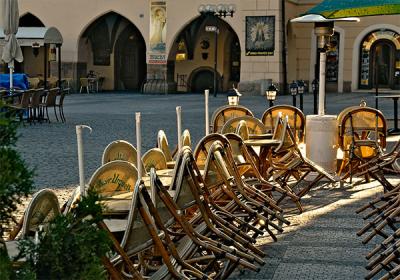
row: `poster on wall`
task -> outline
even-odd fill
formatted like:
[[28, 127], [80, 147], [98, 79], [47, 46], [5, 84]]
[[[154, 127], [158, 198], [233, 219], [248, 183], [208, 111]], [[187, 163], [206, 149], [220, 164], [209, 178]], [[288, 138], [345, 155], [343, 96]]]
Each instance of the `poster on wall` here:
[[166, 7], [166, 1], [151, 1], [150, 4], [150, 47], [148, 59], [148, 64], [167, 64], [166, 47], [166, 24], [167, 20]]
[[270, 56], [274, 55], [274, 51], [275, 43], [274, 45], [275, 37], [275, 16], [246, 16], [246, 36], [245, 47], [247, 56]]

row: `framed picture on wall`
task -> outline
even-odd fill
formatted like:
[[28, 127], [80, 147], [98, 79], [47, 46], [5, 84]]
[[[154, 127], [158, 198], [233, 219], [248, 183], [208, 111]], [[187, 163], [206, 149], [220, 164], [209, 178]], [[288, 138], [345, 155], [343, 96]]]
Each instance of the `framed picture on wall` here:
[[246, 16], [246, 35], [245, 48], [247, 56], [270, 56], [274, 55], [275, 42], [275, 16]]

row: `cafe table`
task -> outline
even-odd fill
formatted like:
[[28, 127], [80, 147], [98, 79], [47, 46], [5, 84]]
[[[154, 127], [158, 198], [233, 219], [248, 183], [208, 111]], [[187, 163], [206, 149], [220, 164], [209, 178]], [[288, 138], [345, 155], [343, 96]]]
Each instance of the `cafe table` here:
[[377, 95], [379, 96], [375, 96], [375, 98], [390, 98], [393, 100], [394, 108], [394, 128], [392, 128], [388, 130], [388, 134], [390, 134], [395, 135], [400, 134], [400, 130], [398, 126], [398, 100], [400, 97], [400, 95]]

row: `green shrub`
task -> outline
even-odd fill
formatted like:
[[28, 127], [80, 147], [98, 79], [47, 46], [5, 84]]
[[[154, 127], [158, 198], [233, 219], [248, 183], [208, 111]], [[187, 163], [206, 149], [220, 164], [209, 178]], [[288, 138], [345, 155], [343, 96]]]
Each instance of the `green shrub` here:
[[3, 103], [0, 100], [0, 240], [4, 233], [4, 226], [10, 223], [13, 214], [16, 210], [18, 205], [22, 202], [22, 199], [28, 195], [33, 190], [33, 171], [29, 169], [21, 158], [19, 154], [15, 149], [15, 145], [17, 140], [17, 132], [18, 122], [15, 121], [15, 114], [6, 109]]
[[32, 239], [26, 239], [20, 242], [20, 247], [21, 255], [26, 258], [31, 271], [35, 272], [37, 279], [106, 279], [107, 275], [100, 258], [110, 251], [110, 240], [106, 232], [94, 225], [101, 219], [101, 206], [98, 202], [98, 195], [94, 193], [89, 193], [87, 197], [83, 198], [74, 211], [65, 215], [58, 216], [49, 226], [47, 231], [39, 234], [39, 244], [36, 245]]

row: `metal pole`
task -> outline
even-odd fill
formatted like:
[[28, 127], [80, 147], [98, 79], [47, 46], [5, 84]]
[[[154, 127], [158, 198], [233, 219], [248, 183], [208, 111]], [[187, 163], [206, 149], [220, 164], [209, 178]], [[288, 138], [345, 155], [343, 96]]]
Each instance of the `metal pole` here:
[[142, 178], [142, 173], [141, 154], [141, 114], [140, 112], [136, 112], [135, 116], [136, 124], [136, 135], [137, 161], [138, 178], [139, 182]]
[[323, 116], [321, 115], [325, 115], [325, 89], [326, 65], [326, 53], [325, 51], [320, 53], [320, 71], [319, 84], [320, 82], [319, 89], [319, 98], [318, 115]]
[[[315, 80], [319, 82], [319, 68], [320, 54], [321, 50], [319, 47], [317, 50], [317, 55], [315, 67]], [[316, 88], [313, 92], [314, 114], [317, 114], [318, 112], [318, 99], [317, 90]]]
[[209, 133], [209, 91], [207, 88], [205, 91], [205, 135], [208, 135]]
[[300, 96], [300, 110], [303, 111], [303, 93], [301, 93]]
[[215, 28], [216, 26], [215, 35], [215, 42], [214, 59], [214, 97], [218, 96], [217, 95], [217, 62], [218, 44], [218, 31], [219, 31], [217, 26], [218, 22], [217, 16], [215, 16]]
[[269, 107], [273, 107], [274, 106], [274, 102], [271, 100], [269, 100]]
[[181, 125], [182, 127], [181, 114], [181, 106], [177, 106], [176, 108], [177, 120], [177, 129], [178, 147], [178, 155], [181, 151], [182, 147], [182, 139], [181, 141], [182, 135], [182, 130]]
[[375, 107], [377, 110], [379, 106], [378, 98], [377, 98], [379, 93], [378, 86], [379, 88], [378, 81], [378, 64], [377, 51], [375, 47], [375, 50], [374, 55], [375, 53], [374, 61], [374, 65], [375, 73], [374, 77], [375, 89]]
[[48, 52], [47, 54], [48, 50], [46, 42], [44, 45], [44, 89], [48, 88], [47, 87], [47, 73], [48, 75], [47, 70], [48, 72], [47, 68], [48, 68], [47, 62], [47, 58]]
[[57, 45], [58, 53], [58, 86], [61, 90], [61, 44], [59, 44]]

